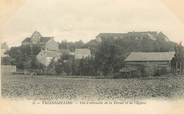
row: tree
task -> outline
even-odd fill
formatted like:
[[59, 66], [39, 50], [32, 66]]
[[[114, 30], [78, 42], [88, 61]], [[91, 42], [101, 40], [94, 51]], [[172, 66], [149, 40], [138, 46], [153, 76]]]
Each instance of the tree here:
[[33, 69], [38, 67], [34, 66], [37, 64], [35, 63], [39, 61], [36, 61], [36, 55], [40, 52], [41, 48], [39, 45], [34, 45], [30, 46], [28, 45], [26, 46], [12, 47], [8, 52], [8, 53], [10, 56], [10, 57], [12, 60], [11, 64], [15, 65], [18, 67], [16, 68], [23, 69]]
[[63, 49], [61, 50], [66, 49], [71, 51], [75, 51], [76, 48], [83, 48], [85, 45], [81, 40], [80, 41], [72, 42], [63, 41], [60, 43], [59, 44], [59, 49]]
[[181, 43], [176, 45], [175, 48], [175, 55], [171, 62], [172, 70], [174, 73], [178, 73], [178, 70], [181, 75], [183, 73], [184, 65], [184, 48], [182, 44], [182, 41]]
[[64, 71], [63, 64], [63, 60], [60, 58], [55, 64], [55, 70], [57, 74], [62, 74]]
[[74, 58], [72, 57], [74, 56], [72, 56], [67, 53], [63, 53], [61, 57], [60, 55], [60, 57], [57, 61], [53, 62], [53, 65], [55, 65], [55, 70], [57, 74], [67, 73], [65, 74], [69, 75], [73, 74], [73, 70], [72, 67], [73, 63], [72, 63]]
[[113, 38], [110, 38], [102, 40], [101, 46], [100, 44], [98, 48], [98, 49], [95, 55], [95, 61], [97, 64], [96, 63], [97, 70], [100, 74], [102, 73], [104, 75], [111, 75], [115, 72], [117, 72], [122, 65], [121, 62], [122, 64], [122, 51], [121, 53], [119, 45], [115, 45], [117, 44], [116, 40], [112, 39]]

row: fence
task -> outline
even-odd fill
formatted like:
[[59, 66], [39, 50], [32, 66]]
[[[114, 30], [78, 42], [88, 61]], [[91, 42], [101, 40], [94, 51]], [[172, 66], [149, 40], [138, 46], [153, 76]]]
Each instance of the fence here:
[[2, 74], [10, 74], [16, 72], [16, 66], [12, 65], [1, 65], [1, 70]]

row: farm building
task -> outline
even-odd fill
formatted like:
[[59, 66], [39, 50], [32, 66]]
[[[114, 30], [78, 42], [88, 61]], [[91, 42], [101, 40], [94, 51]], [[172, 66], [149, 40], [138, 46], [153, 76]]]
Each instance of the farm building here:
[[74, 56], [75, 54], [75, 59], [80, 59], [88, 57], [91, 57], [91, 51], [89, 49], [85, 48], [86, 49], [77, 49], [76, 48], [75, 53]]
[[22, 41], [22, 45], [25, 46], [39, 45], [41, 48], [41, 50], [36, 57], [39, 62], [44, 65], [47, 66], [49, 65], [52, 59], [53, 59], [57, 60], [60, 57], [61, 53], [59, 50], [59, 45], [54, 39], [54, 37], [44, 37], [37, 31], [36, 31], [30, 36], [32, 37], [27, 37], [26, 39]]
[[[126, 68], [134, 68], [134, 73], [136, 68], [137, 75], [149, 75], [149, 76], [162, 74], [171, 72], [171, 61], [175, 54], [175, 52], [132, 52], [125, 60], [126, 64]], [[130, 69], [129, 72], [131, 72]], [[125, 70], [124, 71], [125, 73]]]

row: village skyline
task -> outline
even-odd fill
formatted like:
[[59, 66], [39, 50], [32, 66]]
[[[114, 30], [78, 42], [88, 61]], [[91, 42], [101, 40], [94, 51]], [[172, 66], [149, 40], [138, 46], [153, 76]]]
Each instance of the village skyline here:
[[51, 35], [46, 35], [41, 32], [37, 30], [33, 30], [35, 31], [28, 33], [27, 32], [28, 36], [26, 36], [22, 39], [14, 44], [11, 44], [10, 42], [2, 40], [1, 43], [1, 44], [6, 43], [10, 49], [12, 47], [20, 46], [25, 39], [31, 36], [34, 32], [38, 32], [42, 34], [41, 35], [50, 37], [54, 38], [55, 41], [59, 43], [64, 42], [62, 41], [70, 42], [74, 42], [81, 41], [85, 43], [90, 42], [92, 40], [96, 40], [98, 36], [98, 35], [103, 34], [121, 34], [136, 33], [147, 33], [151, 32], [155, 33], [153, 32], [160, 34], [158, 33], [163, 33], [166, 37], [168, 41], [172, 41], [172, 42], [179, 43], [183, 42], [183, 40], [178, 41], [174, 41], [169, 37], [166, 35], [168, 34], [166, 34], [161, 31], [136, 31], [120, 32], [106, 32], [98, 33], [95, 35], [94, 36], [94, 37], [88, 40], [79, 39], [75, 40], [67, 39], [62, 39], [62, 37], [59, 41], [58, 38], [53, 35], [49, 34]]
[[[76, 73], [76, 75], [81, 75], [83, 66], [83, 63], [91, 66], [87, 66], [95, 71], [95, 66], [99, 68], [96, 72], [84, 72], [84, 75], [95, 75], [95, 73], [101, 75], [102, 72], [104, 76], [108, 74], [108, 73], [113, 74], [111, 73], [119, 72], [124, 64], [123, 61], [127, 62], [142, 61], [164, 61], [162, 62], [168, 61], [167, 66], [170, 70], [170, 64], [173, 63], [172, 66], [173, 72], [176, 65], [173, 65], [175, 61], [174, 59], [175, 53], [174, 51], [179, 52], [175, 49], [182, 47], [182, 44], [177, 44], [169, 40], [169, 39], [164, 33], [155, 31], [134, 32], [120, 33], [101, 33], [97, 35], [95, 39], [85, 43], [81, 41], [75, 42], [69, 42], [65, 41], [59, 42], [55, 41], [54, 37], [50, 36], [46, 36], [37, 31], [33, 31], [32, 35], [28, 36], [21, 42], [21, 46], [8, 48], [8, 46], [5, 42], [1, 47], [2, 52], [5, 52], [2, 54], [3, 60], [2, 58], [2, 63], [6, 65], [11, 64], [15, 64], [17, 68], [22, 69], [33, 69], [37, 68], [41, 70], [35, 72], [42, 73], [48, 73], [47, 68], [52, 67], [50, 73], [57, 74], [63, 73], [66, 69], [67, 75], [71, 74]], [[103, 61], [108, 63], [104, 66], [111, 65], [107, 68], [111, 67], [108, 71], [105, 66], [100, 68], [101, 64], [97, 65], [99, 63]], [[65, 70], [63, 72], [63, 66], [66, 62], [70, 67], [64, 67]], [[156, 75], [155, 74], [158, 70], [154, 70], [152, 75]], [[81, 68], [77, 70], [77, 72], [71, 68]], [[72, 67], [74, 64], [79, 66]], [[44, 67], [46, 67], [46, 70], [43, 70]], [[101, 56], [106, 54], [108, 56]], [[79, 61], [76, 64], [75, 61]], [[100, 69], [104, 67], [104, 70]], [[114, 62], [116, 65], [114, 66]], [[127, 59], [124, 58], [127, 57]], [[118, 60], [119, 64], [117, 62]], [[127, 71], [127, 69], [124, 70]]]
[[[13, 46], [19, 45], [24, 38], [29, 35], [36, 30], [47, 36], [54, 36], [56, 41], [66, 40], [71, 41], [76, 41], [81, 40], [85, 42], [95, 38], [99, 33], [124, 33], [134, 31], [138, 32], [147, 30], [152, 31], [161, 31], [168, 36], [171, 41], [178, 42], [183, 41], [184, 33], [184, 25], [180, 19], [162, 2], [159, 0], [140, 0], [138, 3], [137, 0], [120, 0], [115, 1], [111, 0], [95, 0], [91, 1], [87, 0], [71, 1], [61, 0], [49, 1], [45, 2], [45, 0], [27, 0], [16, 12], [8, 18], [1, 29], [1, 41], [9, 43], [7, 44]], [[71, 3], [72, 1], [72, 7]]]
[[79, 113], [93, 112], [112, 113], [124, 112], [133, 114], [146, 113], [146, 111], [153, 114], [159, 113], [178, 112], [182, 112], [184, 95], [184, 12], [184, 0], [88, 0], [0, 0], [0, 33], [1, 79], [0, 77], [1, 85], [1, 100], [5, 106], [0, 107], [0, 112], [4, 114], [16, 112], [27, 113], [44, 113], [58, 112], [62, 113], [66, 112]]

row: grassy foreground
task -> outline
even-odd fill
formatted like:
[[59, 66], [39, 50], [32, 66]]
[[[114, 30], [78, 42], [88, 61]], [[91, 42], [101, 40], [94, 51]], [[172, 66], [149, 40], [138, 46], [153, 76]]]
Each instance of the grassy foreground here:
[[82, 100], [119, 100], [126, 98], [166, 98], [184, 97], [184, 77], [180, 76], [181, 77], [171, 76], [167, 77], [151, 78], [145, 78], [137, 79], [139, 78], [131, 79], [96, 79], [74, 78], [65, 78], [54, 76], [38, 76], [32, 77], [28, 75], [2, 75], [2, 96], [10, 98], [23, 98], [23, 97], [31, 99], [36, 98], [59, 99]]

